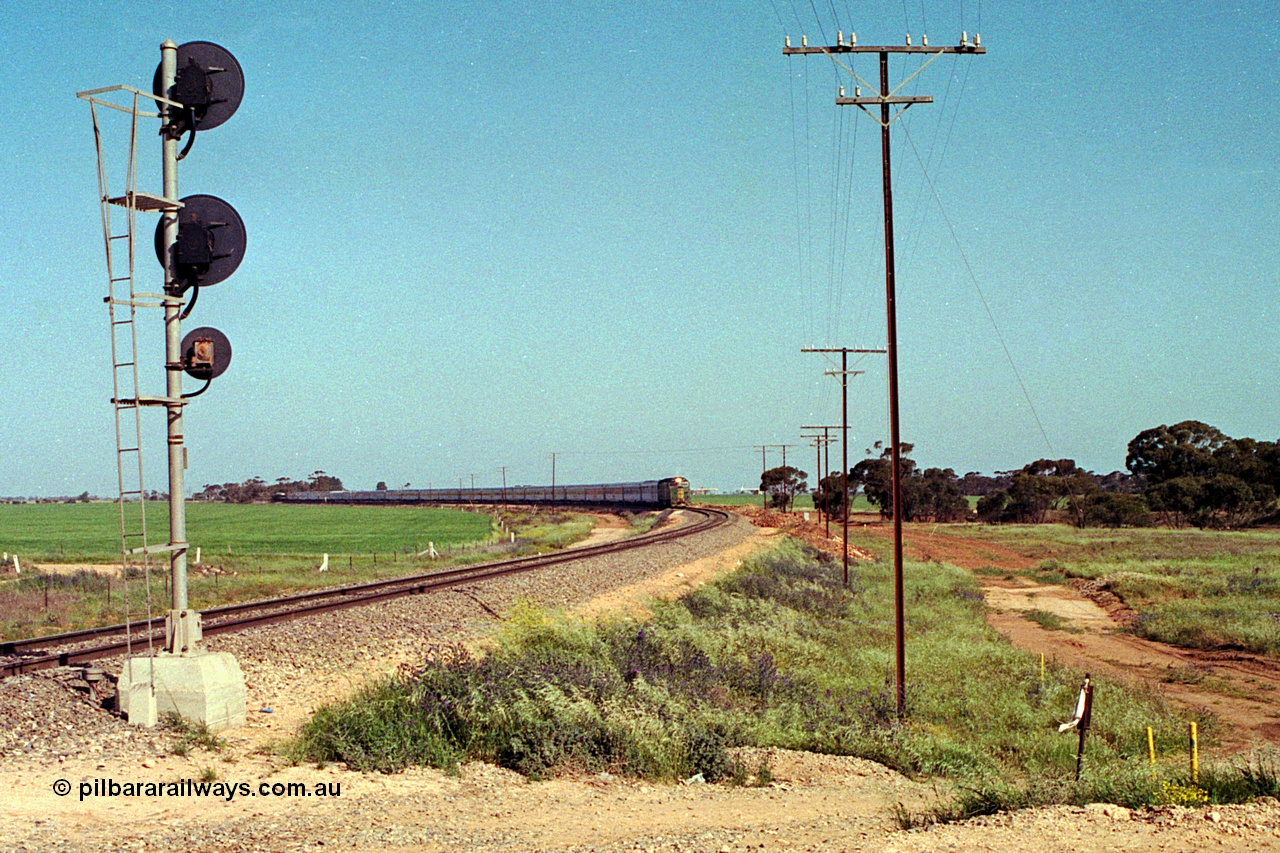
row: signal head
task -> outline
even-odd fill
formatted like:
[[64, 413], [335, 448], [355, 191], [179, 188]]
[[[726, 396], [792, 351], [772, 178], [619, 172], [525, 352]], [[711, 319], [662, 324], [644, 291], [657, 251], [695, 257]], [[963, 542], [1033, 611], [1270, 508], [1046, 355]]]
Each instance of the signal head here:
[[[214, 196], [198, 194], [184, 197], [178, 215], [178, 238], [173, 248], [175, 277], [184, 287], [188, 284], [211, 285], [225, 280], [236, 270], [244, 256], [247, 238], [243, 220], [230, 204]], [[164, 264], [164, 230], [162, 219], [157, 225], [154, 241], [157, 258]]]
[[214, 43], [194, 40], [177, 48], [177, 66], [175, 83], [169, 92], [162, 92], [161, 69], [158, 65], [153, 78], [153, 93], [180, 102], [188, 108], [185, 115], [172, 117], [170, 123], [173, 134], [180, 135], [193, 126], [200, 131], [212, 129], [222, 124], [234, 114], [244, 97], [244, 75], [239, 63], [229, 51]]
[[186, 333], [181, 343], [181, 358], [184, 371], [197, 380], [210, 380], [223, 374], [229, 365], [232, 355], [231, 345], [224, 334], [212, 327], [201, 327]]

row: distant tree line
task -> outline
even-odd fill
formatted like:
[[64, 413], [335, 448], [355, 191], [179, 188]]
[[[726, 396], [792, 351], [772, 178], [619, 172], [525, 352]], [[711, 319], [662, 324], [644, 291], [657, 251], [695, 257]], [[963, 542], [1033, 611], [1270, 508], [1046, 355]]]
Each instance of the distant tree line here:
[[[904, 520], [943, 522], [979, 520], [991, 523], [1039, 523], [1060, 519], [1082, 526], [1148, 526], [1156, 523], [1231, 528], [1280, 519], [1280, 443], [1245, 438], [1233, 439], [1216, 428], [1195, 420], [1144, 430], [1128, 444], [1127, 470], [1101, 475], [1078, 467], [1073, 459], [1039, 459], [1017, 470], [996, 472], [992, 477], [971, 471], [960, 478], [951, 468], [920, 469], [910, 455], [914, 445], [901, 444], [902, 512]], [[884, 518], [893, 514], [891, 449], [875, 444], [880, 455], [864, 459], [849, 471], [846, 496], [837, 471], [822, 479], [813, 491], [815, 507], [834, 516], [842, 511], [843, 501], [862, 493]], [[762, 485], [770, 495], [779, 490], [778, 505], [788, 505], [795, 494], [777, 484], [805, 477], [804, 471], [788, 478], [782, 468], [765, 473]], [[979, 497], [972, 510], [967, 496]]]
[[249, 503], [269, 500], [272, 494], [286, 492], [323, 492], [344, 490], [341, 480], [322, 471], [316, 471], [305, 480], [293, 480], [283, 477], [277, 479], [274, 484], [269, 485], [261, 477], [253, 477], [240, 483], [208, 484], [192, 497], [197, 500], [237, 503]]
[[1242, 527], [1264, 520], [1275, 520], [1277, 513], [1276, 495], [1280, 490], [1280, 443], [1245, 438], [1233, 439], [1209, 424], [1189, 420], [1170, 426], [1161, 426], [1141, 432], [1128, 445], [1127, 468], [1145, 481], [1144, 496], [1149, 509], [1165, 523], [1172, 525], [1190, 524], [1200, 527]]

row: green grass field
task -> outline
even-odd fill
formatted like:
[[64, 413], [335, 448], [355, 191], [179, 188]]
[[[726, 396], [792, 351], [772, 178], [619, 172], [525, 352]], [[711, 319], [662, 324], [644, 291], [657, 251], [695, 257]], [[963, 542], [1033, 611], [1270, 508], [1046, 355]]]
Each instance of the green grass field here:
[[[186, 506], [188, 538], [193, 550], [199, 546], [205, 554], [274, 555], [363, 554], [420, 551], [432, 540], [437, 548], [487, 538], [491, 525], [488, 516], [450, 509], [415, 507], [315, 506], [188, 502]], [[114, 502], [0, 505], [0, 549], [36, 562], [111, 562], [119, 559], [119, 509]], [[167, 542], [168, 503], [148, 502], [146, 509], [150, 542]], [[136, 504], [130, 506], [131, 517], [139, 511]]]
[[[415, 507], [306, 506], [302, 505], [187, 503], [189, 550], [188, 588], [190, 605], [197, 609], [321, 588], [433, 571], [455, 565], [500, 559], [562, 547], [586, 537], [594, 526], [591, 517], [567, 512], [496, 510], [490, 515], [451, 509]], [[126, 603], [123, 579], [117, 573], [41, 571], [40, 564], [119, 564], [118, 507], [112, 503], [0, 505], [0, 548], [37, 567], [36, 571], [0, 574], [0, 638], [13, 639], [120, 622], [147, 614], [149, 594], [152, 614], [167, 609], [168, 559], [164, 553], [151, 556], [150, 584], [144, 582], [141, 558], [134, 558]], [[167, 503], [150, 503], [146, 507], [151, 542], [167, 541]], [[324, 553], [330, 556], [327, 572], [318, 571]], [[433, 544], [440, 558], [421, 555]]]
[[1032, 525], [962, 525], [942, 525], [939, 532], [1007, 547], [1041, 562], [1036, 573], [1081, 578], [1105, 578], [1107, 587], [1140, 615], [1132, 630], [1141, 636], [1190, 648], [1208, 649], [1233, 647], [1268, 655], [1280, 655], [1280, 530], [1227, 531], [1155, 528], [1082, 529], [1060, 524]]

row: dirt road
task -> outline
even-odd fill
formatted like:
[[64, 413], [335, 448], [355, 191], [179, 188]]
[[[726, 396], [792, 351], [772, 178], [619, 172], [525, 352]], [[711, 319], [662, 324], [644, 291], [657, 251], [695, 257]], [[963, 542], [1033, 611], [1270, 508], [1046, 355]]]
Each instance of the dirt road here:
[[[1246, 751], [1260, 744], [1280, 742], [1280, 668], [1274, 660], [1242, 652], [1191, 650], [1144, 639], [1124, 631], [1124, 623], [1135, 615], [1097, 583], [1041, 584], [1023, 577], [1003, 578], [980, 573], [979, 577], [989, 608], [988, 622], [1018, 647], [1082, 670], [1104, 674], [1127, 683], [1142, 684], [1164, 695], [1174, 707], [1191, 712], [1209, 711], [1222, 722], [1215, 732], [1221, 754]], [[904, 536], [905, 549], [910, 559], [948, 563], [971, 570], [989, 568], [1014, 571], [1038, 567], [1041, 559], [995, 543], [974, 541], [947, 534], [935, 526], [912, 526]], [[863, 528], [874, 535], [889, 536], [888, 526], [876, 525]], [[1034, 621], [1027, 614], [1049, 613], [1058, 619]]]

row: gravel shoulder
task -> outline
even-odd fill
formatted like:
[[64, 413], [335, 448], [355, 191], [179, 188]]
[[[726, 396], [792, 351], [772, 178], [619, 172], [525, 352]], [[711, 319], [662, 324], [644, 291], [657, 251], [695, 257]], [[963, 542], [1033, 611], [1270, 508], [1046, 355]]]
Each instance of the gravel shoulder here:
[[[895, 806], [922, 809], [938, 797], [934, 789], [864, 760], [771, 750], [773, 782], [759, 789], [715, 785], [656, 785], [602, 775], [531, 783], [516, 774], [484, 764], [467, 764], [457, 776], [420, 768], [393, 775], [355, 773], [340, 767], [290, 766], [270, 748], [317, 706], [418, 657], [432, 643], [482, 642], [502, 611], [520, 600], [533, 600], [595, 616], [625, 608], [641, 616], [650, 597], [678, 595], [737, 564], [751, 551], [777, 540], [777, 529], [753, 529], [741, 519], [734, 526], [641, 552], [630, 552], [435, 596], [420, 596], [212, 638], [209, 647], [237, 654], [249, 685], [250, 726], [227, 734], [228, 747], [217, 753], [195, 748], [185, 757], [174, 755], [169, 733], [131, 729], [50, 675], [36, 674], [0, 682], [0, 785], [6, 793], [0, 816], [0, 851], [91, 851], [172, 849], [222, 851], [387, 850], [394, 851], [610, 851], [865, 850], [910, 851], [1225, 850], [1280, 850], [1280, 802], [1206, 810], [1166, 809], [1131, 813], [1115, 807], [1037, 809], [921, 831], [901, 832], [893, 817]], [[131, 782], [171, 783], [205, 777], [243, 788], [231, 796], [79, 796], [84, 785]], [[269, 796], [271, 785], [326, 786], [327, 796]], [[59, 797], [52, 788], [59, 779], [69, 782], [72, 793]]]

